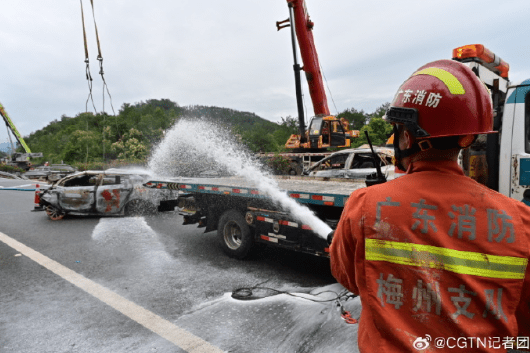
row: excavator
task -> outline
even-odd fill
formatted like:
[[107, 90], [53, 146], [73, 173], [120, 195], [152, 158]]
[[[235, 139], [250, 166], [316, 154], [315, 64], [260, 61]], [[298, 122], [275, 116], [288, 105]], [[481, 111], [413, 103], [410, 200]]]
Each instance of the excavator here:
[[[10, 139], [12, 147], [11, 150], [12, 150], [10, 158], [6, 158], [1, 161], [3, 163], [21, 168], [25, 170], [29, 170], [31, 166], [30, 158], [34, 158], [43, 157], [43, 153], [32, 153], [30, 149], [24, 140], [9, 116], [6, 111], [3, 105], [0, 102], [0, 113], [7, 127], [8, 131], [8, 135]], [[20, 145], [25, 151], [25, 153], [14, 152], [15, 150], [14, 146], [9, 135], [9, 130], [15, 136]]]
[[[280, 30], [287, 27], [291, 27], [291, 36], [294, 61], [294, 67], [299, 126], [300, 135], [292, 134], [284, 147], [297, 152], [323, 151], [331, 147], [350, 147], [352, 139], [360, 136], [358, 130], [350, 130], [348, 120], [330, 115], [317, 53], [312, 32], [314, 25], [308, 14], [305, 0], [287, 0], [289, 11], [289, 18], [283, 21], [276, 22], [277, 29]], [[300, 71], [304, 71], [306, 76], [315, 116], [311, 120], [306, 131], [302, 98]], [[296, 42], [298, 40], [303, 66], [302, 68], [298, 62]]]

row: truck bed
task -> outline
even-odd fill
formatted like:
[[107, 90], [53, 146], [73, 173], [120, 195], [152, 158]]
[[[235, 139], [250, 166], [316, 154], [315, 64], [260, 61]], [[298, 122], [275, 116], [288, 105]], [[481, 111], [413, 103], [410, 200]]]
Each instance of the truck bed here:
[[[321, 178], [280, 176], [275, 178], [280, 189], [284, 191], [291, 197], [296, 199], [301, 203], [320, 205], [343, 207], [351, 193], [355, 190], [366, 186], [363, 181], [356, 181], [340, 179], [326, 180]], [[177, 189], [184, 192], [232, 195], [241, 197], [262, 198], [269, 198], [259, 188], [255, 183], [240, 177], [224, 177], [222, 178], [175, 178], [164, 180], [153, 180], [146, 183], [146, 187]]]

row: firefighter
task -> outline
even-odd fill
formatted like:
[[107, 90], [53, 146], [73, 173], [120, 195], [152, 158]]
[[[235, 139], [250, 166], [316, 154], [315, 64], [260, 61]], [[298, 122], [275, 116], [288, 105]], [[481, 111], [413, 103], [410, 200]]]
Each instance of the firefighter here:
[[467, 66], [452, 60], [440, 60], [422, 66], [401, 85], [384, 118], [394, 126], [396, 167], [406, 174], [389, 182], [357, 190], [351, 194], [343, 212], [330, 248], [332, 273], [339, 282], [352, 292], [360, 295], [362, 306], [358, 332], [359, 352], [501, 352], [519, 345], [519, 349], [527, 347], [530, 334], [530, 271], [527, 265], [530, 251], [530, 211], [525, 204], [504, 196], [465, 176], [457, 162], [459, 151], [472, 143], [476, 135], [494, 133], [492, 103], [487, 88]]

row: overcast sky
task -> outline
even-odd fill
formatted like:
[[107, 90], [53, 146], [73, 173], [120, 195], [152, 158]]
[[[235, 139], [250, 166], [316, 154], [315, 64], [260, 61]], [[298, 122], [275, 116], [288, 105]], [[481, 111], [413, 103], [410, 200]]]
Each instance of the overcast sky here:
[[[277, 33], [275, 22], [288, 18], [287, 0], [141, 0], [94, 0], [95, 13], [104, 61], [105, 76], [117, 114], [123, 103], [133, 103], [153, 99], [168, 98], [182, 106], [189, 105], [217, 106], [252, 112], [272, 122], [297, 113], [292, 65], [293, 61], [288, 28]], [[369, 113], [392, 98], [399, 85], [418, 67], [430, 61], [450, 57], [453, 48], [467, 44], [482, 43], [510, 64], [510, 79], [517, 82], [530, 77], [528, 22], [530, 0], [491, 1], [487, 0], [465, 1], [388, 0], [372, 1], [342, 0], [306, 0], [308, 11], [314, 23], [314, 37], [320, 60], [331, 94], [327, 92], [332, 114], [352, 107]], [[72, 117], [85, 110], [88, 88], [86, 81], [80, 3], [73, 0], [3, 0], [0, 9], [0, 65], [1, 71], [0, 100], [24, 137], [64, 115]], [[90, 1], [83, 0], [96, 110], [102, 111], [102, 82], [100, 78]], [[0, 142], [7, 142], [6, 128], [0, 127]], [[308, 113], [312, 113], [311, 100], [306, 92], [305, 103]], [[107, 96], [104, 109], [112, 114]]]

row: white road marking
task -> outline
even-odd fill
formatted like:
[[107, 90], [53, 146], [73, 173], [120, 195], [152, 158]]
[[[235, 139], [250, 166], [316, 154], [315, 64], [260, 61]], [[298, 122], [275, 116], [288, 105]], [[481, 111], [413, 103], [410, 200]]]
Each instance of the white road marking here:
[[0, 233], [0, 241], [6, 244], [59, 276], [105, 303], [153, 332], [166, 339], [187, 352], [192, 353], [222, 353], [223, 351], [219, 348], [183, 329], [142, 307], [100, 285], [73, 271], [53, 260], [23, 244], [1, 232]]
[[14, 188], [22, 188], [35, 186], [35, 184], [26, 184], [22, 185], [6, 186], [0, 186], [0, 188], [7, 188], [5, 189]]

